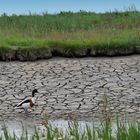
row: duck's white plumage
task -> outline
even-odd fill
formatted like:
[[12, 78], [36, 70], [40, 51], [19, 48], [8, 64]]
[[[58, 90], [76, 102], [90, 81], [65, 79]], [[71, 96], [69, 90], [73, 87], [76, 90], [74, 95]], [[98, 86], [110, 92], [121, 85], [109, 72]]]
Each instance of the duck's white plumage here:
[[32, 103], [34, 106], [36, 99], [37, 98], [33, 97], [29, 99], [24, 99], [24, 100], [17, 104], [16, 108], [19, 107], [28, 108], [32, 107]]
[[32, 91], [32, 98], [28, 99], [25, 99], [19, 103], [17, 105], [15, 108], [22, 108], [26, 111], [24, 112], [27, 112], [28, 108], [32, 108], [34, 106], [36, 99], [34, 96], [36, 91], [37, 93], [38, 91], [36, 89]]
[[21, 105], [22, 109], [23, 107], [25, 111], [26, 110], [30, 108], [31, 108], [30, 105], [30, 103], [25, 103]]

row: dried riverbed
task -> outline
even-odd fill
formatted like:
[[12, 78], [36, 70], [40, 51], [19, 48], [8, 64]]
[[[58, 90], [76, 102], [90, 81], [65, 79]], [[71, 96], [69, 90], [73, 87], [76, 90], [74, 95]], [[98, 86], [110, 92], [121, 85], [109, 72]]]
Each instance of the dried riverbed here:
[[[41, 123], [41, 119], [45, 113], [47, 117], [50, 117], [55, 119], [62, 118], [67, 119], [69, 115], [74, 118], [82, 119], [84, 120], [90, 118], [99, 118], [103, 115], [104, 111], [104, 104], [105, 106], [104, 96], [108, 97], [107, 98], [108, 102], [106, 110], [110, 112], [110, 115], [114, 115], [118, 114], [122, 116], [140, 118], [140, 55], [134, 55], [130, 56], [121, 57], [89, 58], [81, 58], [79, 59], [75, 58], [71, 59], [65, 58], [55, 58], [47, 60], [41, 60], [33, 62], [20, 62], [16, 61], [6, 62], [0, 62], [0, 121], [3, 122], [9, 120], [16, 120], [25, 121], [31, 118], [37, 122], [37, 123]], [[35, 87], [40, 91], [37, 95], [38, 98], [36, 104], [30, 112], [26, 115], [19, 109], [15, 110], [14, 107], [18, 102], [26, 96], [30, 96], [31, 92]]]

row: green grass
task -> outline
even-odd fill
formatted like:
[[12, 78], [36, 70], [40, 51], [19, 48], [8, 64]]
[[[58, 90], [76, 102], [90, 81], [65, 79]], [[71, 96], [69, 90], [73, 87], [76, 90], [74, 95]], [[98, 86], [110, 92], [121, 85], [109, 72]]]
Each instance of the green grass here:
[[13, 51], [13, 45], [15, 51], [15, 45], [17, 50], [21, 49], [27, 51], [31, 51], [35, 48], [39, 49], [42, 48], [47, 48], [51, 50], [58, 48], [66, 51], [77, 50], [86, 48], [103, 49], [109, 48], [114, 49], [134, 47], [140, 44], [140, 12], [136, 11], [133, 7], [123, 12], [119, 11], [116, 11], [103, 13], [99, 13], [80, 11], [76, 13], [70, 12], [60, 12], [59, 14], [51, 15], [47, 13], [43, 13], [42, 15], [33, 14], [25, 15], [14, 15], [10, 16], [3, 14], [0, 18], [0, 52], [9, 52]]
[[34, 134], [31, 136], [28, 135], [28, 131], [25, 131], [23, 128], [23, 132], [20, 137], [16, 136], [16, 135], [13, 131], [13, 135], [9, 135], [8, 130], [5, 128], [3, 131], [3, 136], [0, 136], [0, 140], [4, 140], [2, 139], [9, 140], [15, 140], [17, 139], [22, 140], [26, 140], [30, 139], [35, 140], [41, 140], [39, 139], [48, 140], [139, 140], [140, 136], [140, 123], [136, 121], [127, 123], [123, 123], [119, 120], [118, 119], [115, 123], [116, 128], [115, 126], [113, 129], [113, 126], [111, 122], [102, 122], [99, 126], [95, 126], [93, 125], [92, 127], [87, 125], [85, 129], [84, 130], [80, 132], [78, 128], [79, 128], [77, 123], [72, 121], [71, 123], [70, 121], [70, 125], [66, 132], [64, 132], [58, 128], [52, 126], [48, 124], [47, 126], [46, 124], [46, 132], [39, 132], [36, 128]]

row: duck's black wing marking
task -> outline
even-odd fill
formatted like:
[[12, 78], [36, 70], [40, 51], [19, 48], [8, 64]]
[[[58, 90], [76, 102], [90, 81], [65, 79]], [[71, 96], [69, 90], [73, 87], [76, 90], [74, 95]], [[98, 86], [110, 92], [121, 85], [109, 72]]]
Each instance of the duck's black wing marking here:
[[27, 99], [23, 101], [18, 104], [17, 107], [22, 106], [22, 104], [26, 103], [30, 103], [31, 100], [29, 99]]

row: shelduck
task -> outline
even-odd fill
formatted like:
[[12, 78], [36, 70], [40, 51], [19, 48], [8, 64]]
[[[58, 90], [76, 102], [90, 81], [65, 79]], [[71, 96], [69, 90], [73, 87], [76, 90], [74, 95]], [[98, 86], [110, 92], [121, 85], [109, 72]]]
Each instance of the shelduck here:
[[23, 108], [27, 114], [29, 108], [32, 108], [34, 105], [36, 100], [35, 93], [38, 93], [38, 90], [36, 89], [35, 88], [32, 92], [32, 97], [29, 99], [25, 99], [19, 103], [17, 104], [15, 108]]

